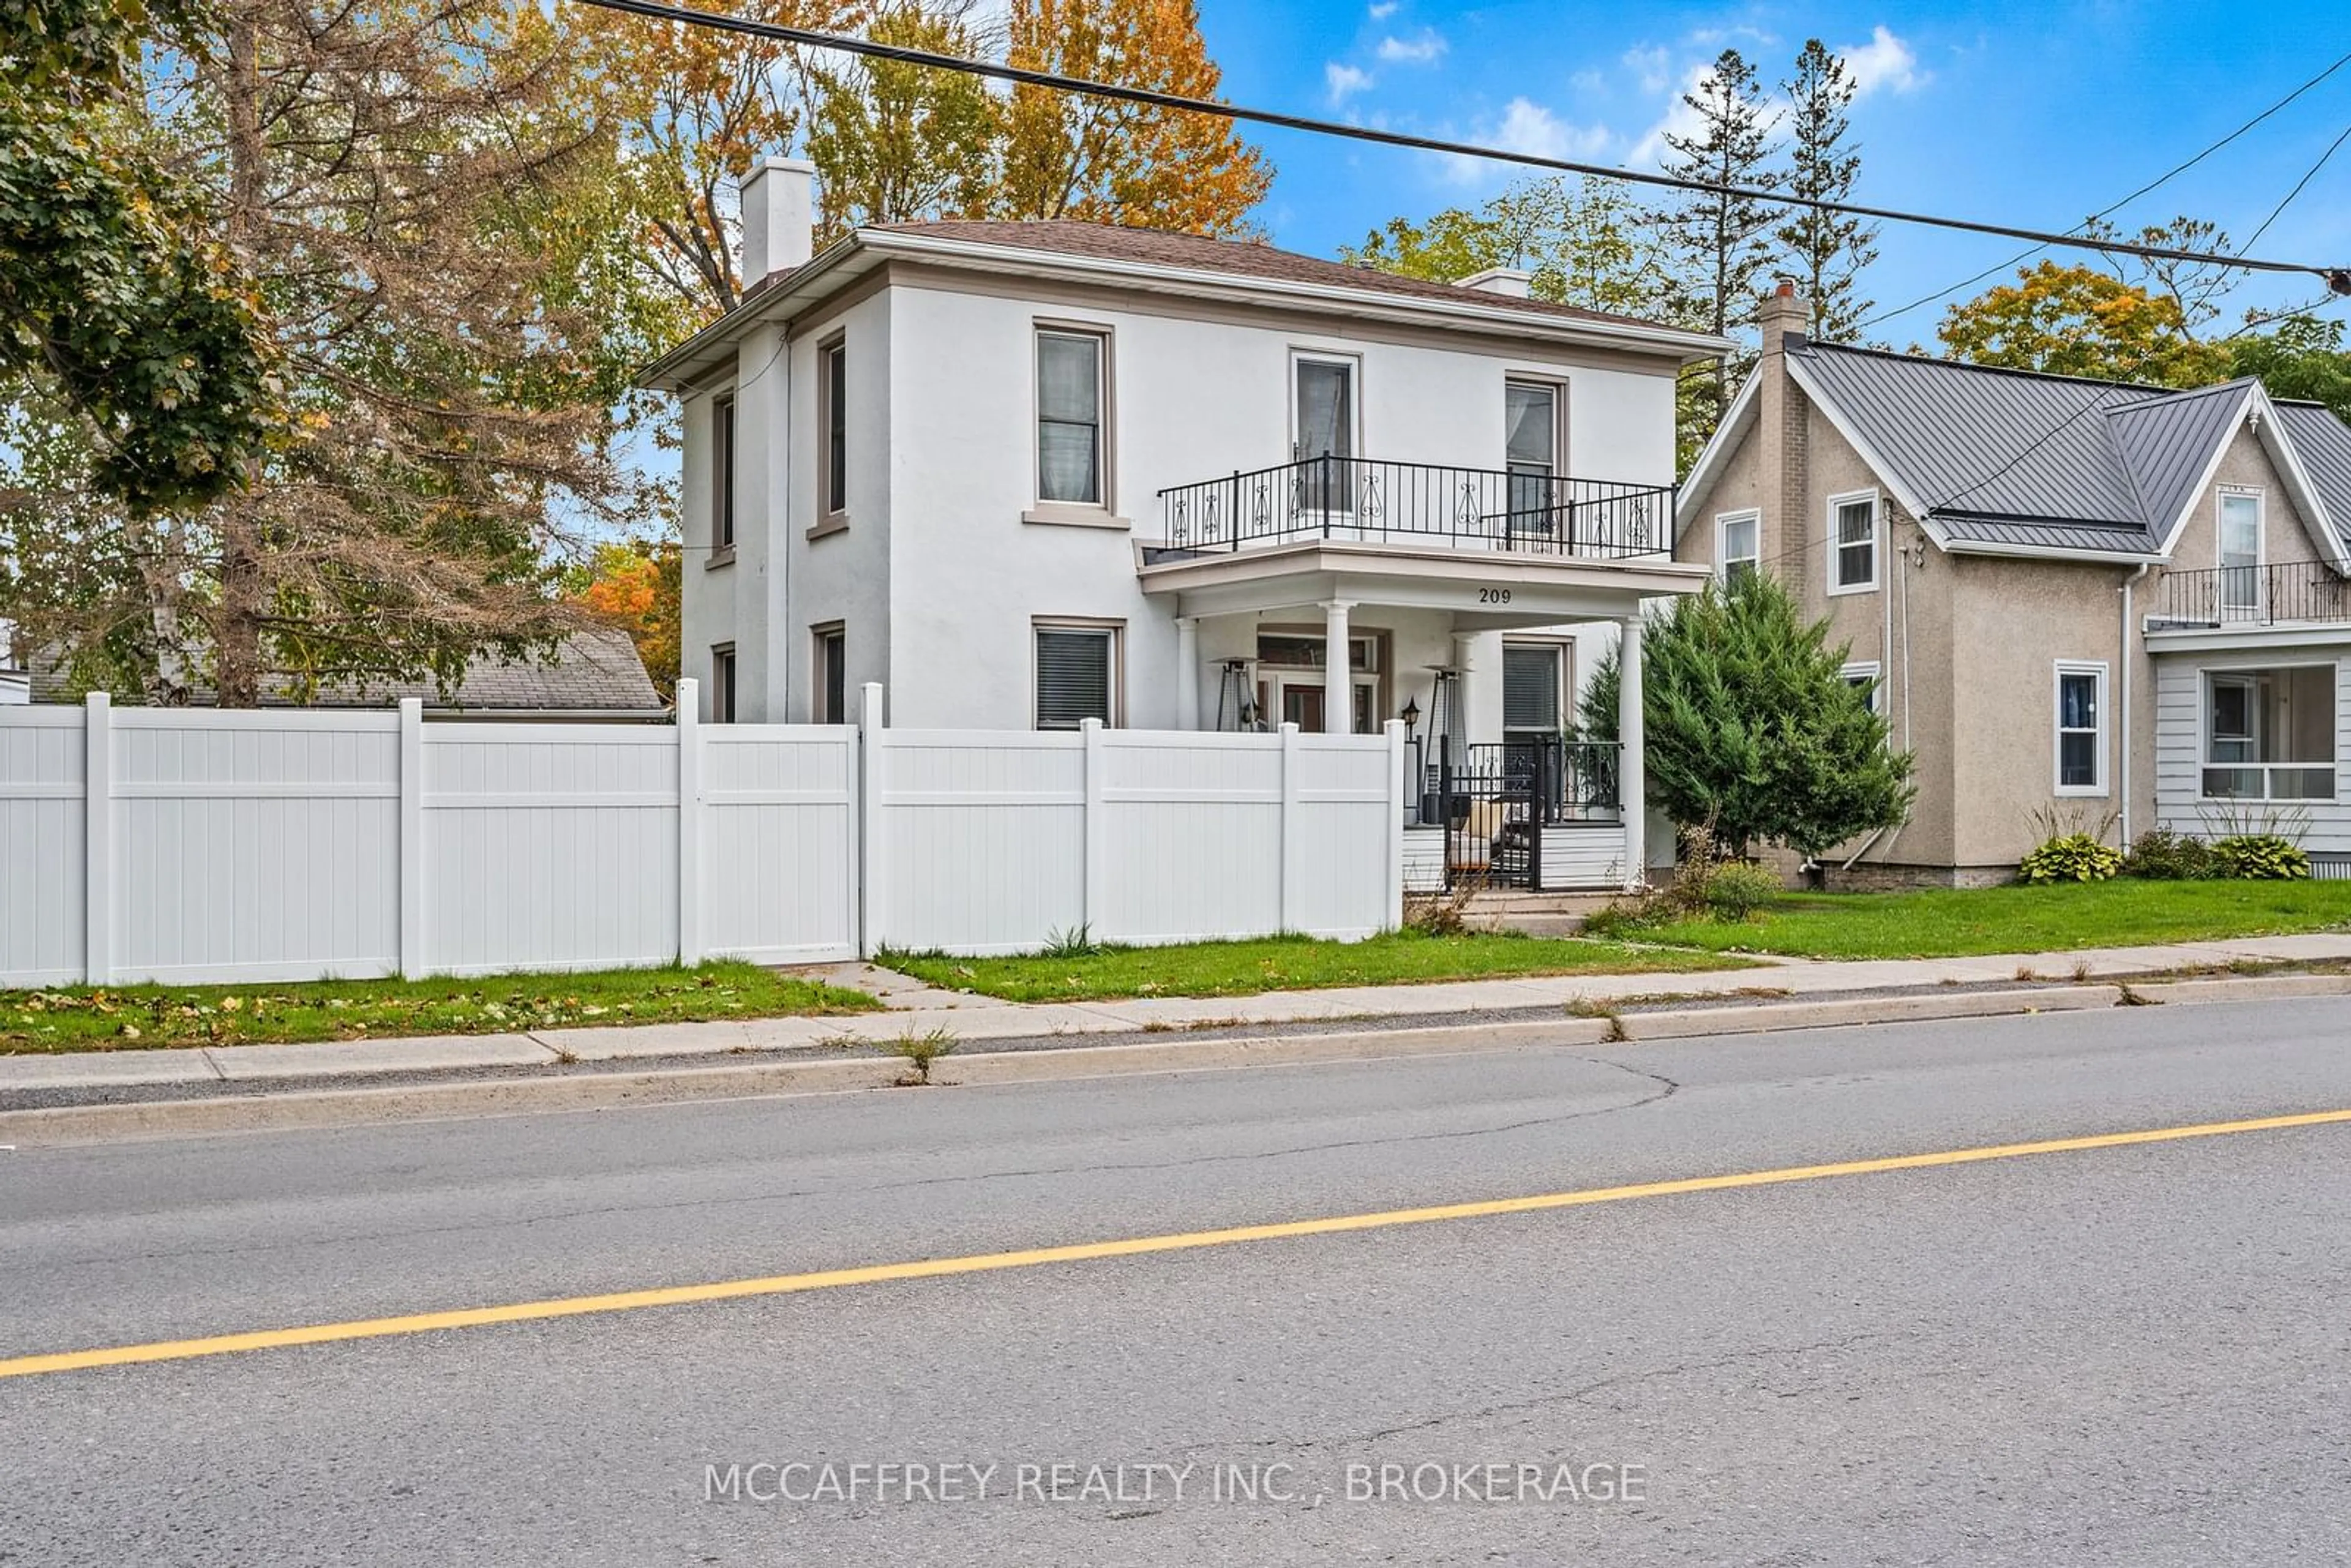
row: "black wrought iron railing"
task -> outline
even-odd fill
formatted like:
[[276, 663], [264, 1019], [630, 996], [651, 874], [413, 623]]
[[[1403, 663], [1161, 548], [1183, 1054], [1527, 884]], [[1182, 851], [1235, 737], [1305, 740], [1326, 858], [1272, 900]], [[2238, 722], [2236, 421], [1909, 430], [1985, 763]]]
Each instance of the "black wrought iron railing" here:
[[1501, 802], [1512, 808], [1511, 820], [1543, 824], [1615, 821], [1620, 811], [1618, 787], [1621, 748], [1617, 744], [1544, 739], [1453, 747], [1448, 757], [1437, 747], [1421, 769], [1423, 785], [1417, 820], [1427, 824], [1458, 821], [1478, 801]]
[[2282, 622], [2351, 622], [2351, 582], [2321, 562], [2168, 571], [2162, 580], [2159, 615], [2163, 620], [2194, 625], [2272, 624]]
[[1662, 553], [1670, 548], [1674, 487], [1562, 477], [1537, 473], [1477, 469], [1325, 455], [1161, 490], [1162, 538], [1155, 548], [1171, 552], [1204, 553], [1316, 538], [1613, 559]]

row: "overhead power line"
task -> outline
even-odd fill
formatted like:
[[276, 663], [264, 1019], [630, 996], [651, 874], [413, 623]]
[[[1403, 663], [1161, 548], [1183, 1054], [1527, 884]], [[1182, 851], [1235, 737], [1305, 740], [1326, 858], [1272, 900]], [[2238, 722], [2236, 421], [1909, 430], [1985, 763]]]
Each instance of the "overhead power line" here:
[[2351, 294], [2351, 268], [2245, 257], [2116, 241], [2089, 241], [2078, 235], [1807, 197], [1743, 186], [1719, 185], [1667, 175], [1588, 163], [1226, 103], [1127, 85], [1097, 81], [695, 8], [661, 0], [580, 0], [583, 4], [626, 14], [1002, 81], [1226, 120], [1408, 149], [1508, 163], [1659, 188], [1705, 193], [1765, 203], [2078, 248], [2273, 273], [2317, 276], [2337, 293]]
[[2347, 140], [2351, 140], [2351, 127], [2347, 127], [2334, 141], [2263, 220], [2246, 242], [2245, 248], [2250, 249], [2285, 210], [2303, 192]]
[[[2198, 164], [2267, 120], [2351, 62], [2351, 53], [2346, 53], [2258, 113], [2187, 159], [2095, 214], [2076, 229], [2110, 216]], [[2043, 247], [2037, 245], [1963, 280], [1892, 309], [1876, 312], [1855, 324], [1857, 329], [1890, 319], [1940, 299], [2027, 260]]]

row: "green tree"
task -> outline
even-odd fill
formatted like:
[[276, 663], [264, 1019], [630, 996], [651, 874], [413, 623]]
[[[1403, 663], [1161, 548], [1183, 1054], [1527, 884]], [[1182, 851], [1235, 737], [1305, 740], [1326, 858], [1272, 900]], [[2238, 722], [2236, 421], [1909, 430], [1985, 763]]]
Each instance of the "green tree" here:
[[99, 475], [69, 439], [37, 430], [0, 457], [19, 502], [0, 516], [0, 556], [15, 563], [0, 609], [85, 684], [178, 702], [208, 685], [224, 706], [251, 706], [266, 692], [431, 676], [451, 683], [482, 653], [521, 655], [549, 646], [582, 617], [557, 596], [557, 566], [572, 531], [604, 516], [623, 522], [631, 493], [608, 456], [623, 359], [669, 330], [612, 302], [620, 236], [594, 217], [612, 179], [612, 150], [562, 97], [569, 54], [544, 12], [496, 0], [395, 0], [360, 9], [315, 0], [227, 0], [147, 67], [141, 133], [196, 183], [207, 232], [256, 283], [291, 413], [284, 438], [245, 461], [237, 485], [210, 501], [145, 512], [109, 503]]
[[[1772, 136], [1776, 120], [1753, 67], [1736, 50], [1725, 50], [1682, 102], [1696, 118], [1695, 130], [1666, 133], [1665, 172], [1709, 187], [1654, 209], [1650, 217], [1663, 238], [1672, 314], [1684, 323], [1724, 337], [1746, 322], [1774, 258], [1771, 239], [1776, 209], [1733, 189], [1772, 190], [1783, 181], [1773, 162], [1780, 148]], [[1694, 454], [1718, 425], [1732, 392], [1752, 362], [1751, 353], [1727, 354], [1711, 376], [1693, 377], [1684, 444]]]
[[1449, 282], [1491, 267], [1512, 267], [1531, 274], [1531, 292], [1539, 298], [1617, 314], [1655, 315], [1667, 308], [1658, 239], [1639, 210], [1614, 185], [1565, 175], [1523, 182], [1477, 209], [1447, 208], [1416, 225], [1400, 216], [1369, 234], [1362, 246], [1341, 247], [1343, 259], [1403, 275]]
[[[1271, 183], [1272, 170], [1261, 152], [1240, 138], [1230, 120], [1019, 85], [1007, 102], [997, 179], [986, 215], [1011, 219], [1072, 218], [1089, 222], [1129, 224], [1216, 235], [1241, 235]], [[1222, 73], [1206, 51], [1195, 0], [1010, 0], [1008, 56], [1010, 65], [1203, 99], [1217, 98]]]
[[[1826, 621], [1805, 623], [1786, 587], [1766, 574], [1750, 574], [1727, 591], [1712, 586], [1649, 617], [1644, 635], [1644, 717], [1649, 800], [1679, 826], [1711, 824], [1719, 843], [1743, 856], [1758, 843], [1778, 843], [1815, 859], [1841, 841], [1903, 821], [1915, 794], [1912, 757], [1890, 750], [1886, 723], [1842, 674], [1848, 649], [1828, 644]], [[1604, 743], [1616, 740], [1620, 666], [1613, 653], [1596, 667], [1579, 712], [1584, 735]]]
[[[1859, 149], [1850, 141], [1849, 110], [1858, 87], [1843, 60], [1815, 38], [1807, 41], [1797, 59], [1794, 77], [1782, 85], [1792, 107], [1790, 135], [1791, 165], [1785, 187], [1792, 195], [1823, 201], [1851, 201], [1860, 165]], [[1859, 295], [1859, 275], [1876, 256], [1876, 226], [1859, 217], [1805, 207], [1790, 207], [1775, 234], [1813, 310], [1813, 336], [1828, 342], [1851, 341], [1875, 301]]]
[[2230, 377], [2258, 376], [2273, 397], [2309, 400], [2324, 403], [2340, 418], [2351, 423], [2351, 354], [2343, 348], [2344, 324], [2305, 314], [2288, 317], [2265, 334], [2241, 336], [2227, 341]]
[[[26, 398], [75, 423], [89, 448], [89, 485], [134, 512], [209, 501], [235, 487], [279, 427], [276, 355], [261, 324], [259, 302], [231, 254], [199, 228], [193, 189], [143, 142], [138, 61], [150, 20], [136, 0], [0, 0], [0, 402]], [[195, 20], [193, 7], [170, 12], [183, 25]]]
[[[987, 201], [993, 175], [991, 151], [1001, 122], [1000, 108], [984, 82], [976, 77], [884, 60], [863, 58], [812, 70], [812, 108], [806, 151], [822, 172], [820, 228], [828, 237], [862, 225], [902, 222], [982, 210]], [[946, 54], [974, 56], [979, 46], [962, 7], [894, 0], [865, 29], [876, 42]]]

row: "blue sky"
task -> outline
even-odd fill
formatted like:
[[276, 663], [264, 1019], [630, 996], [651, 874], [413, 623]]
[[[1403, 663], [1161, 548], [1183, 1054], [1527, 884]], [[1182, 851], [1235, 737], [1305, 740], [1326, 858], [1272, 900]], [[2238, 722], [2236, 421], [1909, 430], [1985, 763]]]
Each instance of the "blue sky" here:
[[[2290, 0], [2266, 6], [2055, 3], [1951, 9], [1917, 5], [1604, 5], [1531, 0], [1460, 5], [1435, 0], [1200, 0], [1203, 29], [1231, 99], [1615, 165], [1655, 166], [1656, 133], [1694, 71], [1727, 46], [1740, 48], [1776, 82], [1807, 37], [1817, 36], [1853, 58], [1866, 85], [1852, 116], [1863, 152], [1862, 201], [2061, 230], [2159, 175], [2351, 50], [2340, 8]], [[1323, 255], [1388, 219], [1484, 200], [1517, 177], [1506, 165], [1464, 167], [1431, 155], [1280, 131], [1255, 131], [1280, 172], [1259, 219], [1278, 245]], [[2275, 117], [2115, 217], [2130, 228], [2185, 213], [2217, 220], [2241, 242], [2351, 120], [2351, 65]], [[2015, 254], [2021, 244], [1888, 225], [1866, 287], [1883, 308], [1930, 293]], [[2255, 255], [2351, 265], [2351, 146], [2345, 147], [2262, 237]], [[2231, 298], [2230, 312], [2297, 303], [2320, 292], [2314, 282], [2251, 281]], [[1898, 345], [1930, 341], [1939, 304], [1882, 323], [1872, 331]]]

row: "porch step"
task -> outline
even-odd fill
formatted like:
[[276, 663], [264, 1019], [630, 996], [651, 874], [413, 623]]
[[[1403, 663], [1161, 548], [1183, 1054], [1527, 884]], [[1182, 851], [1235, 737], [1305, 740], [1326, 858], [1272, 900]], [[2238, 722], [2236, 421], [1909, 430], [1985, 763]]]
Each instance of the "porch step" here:
[[1474, 893], [1463, 906], [1463, 920], [1475, 929], [1514, 932], [1531, 936], [1568, 936], [1580, 934], [1587, 915], [1611, 903], [1614, 895], [1604, 894], [1545, 894], [1519, 890], [1495, 890]]

